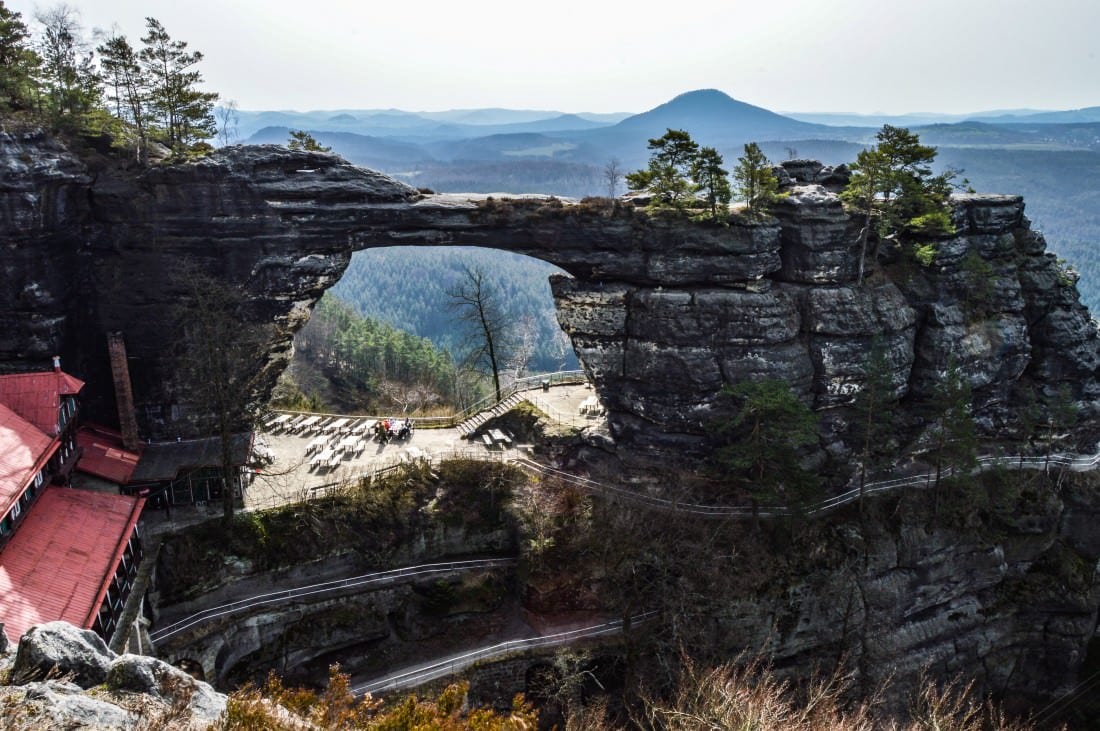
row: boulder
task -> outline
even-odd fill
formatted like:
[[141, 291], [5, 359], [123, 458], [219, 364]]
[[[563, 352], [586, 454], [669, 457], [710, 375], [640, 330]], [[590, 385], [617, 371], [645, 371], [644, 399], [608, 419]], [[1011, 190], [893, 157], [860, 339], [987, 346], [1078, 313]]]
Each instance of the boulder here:
[[24, 695], [18, 711], [5, 719], [4, 729], [41, 731], [45, 729], [94, 729], [98, 731], [129, 731], [139, 726], [141, 715], [106, 700], [90, 697], [84, 694], [79, 686], [71, 682], [56, 680], [29, 683], [22, 688]]
[[12, 679], [15, 685], [45, 679], [50, 676], [65, 677], [84, 689], [103, 682], [110, 664], [117, 656], [98, 635], [90, 630], [80, 629], [65, 622], [56, 621], [34, 626], [21, 638], [12, 670]]
[[112, 690], [128, 691], [147, 694], [164, 701], [173, 708], [186, 707], [195, 721], [210, 723], [215, 722], [226, 709], [226, 696], [214, 690], [208, 683], [197, 680], [182, 670], [156, 658], [140, 655], [124, 654], [113, 661], [107, 671], [106, 684]]

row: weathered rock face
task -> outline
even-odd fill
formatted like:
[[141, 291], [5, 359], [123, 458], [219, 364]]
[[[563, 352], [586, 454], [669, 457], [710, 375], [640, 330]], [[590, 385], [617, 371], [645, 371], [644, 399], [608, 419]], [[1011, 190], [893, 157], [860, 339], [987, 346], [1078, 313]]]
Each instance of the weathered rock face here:
[[106, 645], [100, 637], [90, 630], [83, 630], [65, 622], [50, 622], [34, 626], [21, 638], [12, 671], [12, 679], [18, 683], [44, 679], [56, 668], [64, 675], [70, 675], [72, 681], [81, 687], [87, 688], [103, 682], [111, 662], [116, 656]]
[[[205, 728], [220, 719], [226, 709], [227, 698], [209, 685], [157, 658], [127, 654], [120, 656], [111, 651], [95, 633], [77, 628], [65, 622], [51, 622], [33, 627], [21, 638], [11, 675], [13, 687], [0, 686], [0, 705], [15, 712], [5, 715], [5, 728], [22, 729], [64, 728], [133, 729], [143, 722], [167, 728]], [[98, 685], [94, 696], [82, 691]]]
[[[956, 203], [957, 235], [939, 243], [934, 261], [923, 268], [881, 247], [882, 266], [862, 286], [856, 286], [858, 226], [845, 214], [834, 192], [847, 173], [802, 161], [782, 168], [790, 192], [769, 222], [711, 226], [608, 204], [567, 204], [548, 198], [496, 200], [465, 196], [423, 195], [395, 181], [324, 154], [296, 153], [275, 147], [234, 147], [195, 163], [128, 172], [103, 164], [92, 178], [80, 162], [47, 139], [0, 137], [1, 233], [10, 255], [3, 262], [5, 308], [0, 365], [9, 368], [39, 366], [54, 350], [65, 354], [67, 367], [91, 381], [91, 405], [101, 419], [112, 415], [104, 333], [121, 330], [126, 337], [140, 425], [149, 437], [173, 436], [187, 430], [190, 388], [170, 349], [181, 290], [175, 276], [182, 261], [193, 262], [245, 291], [257, 321], [279, 326], [269, 349], [271, 379], [286, 364], [292, 332], [303, 323], [317, 298], [340, 277], [354, 249], [392, 245], [477, 245], [519, 252], [557, 264], [573, 276], [553, 282], [559, 319], [608, 407], [613, 433], [620, 444], [702, 450], [712, 423], [729, 409], [721, 396], [722, 386], [761, 376], [786, 379], [807, 402], [830, 412], [831, 430], [844, 432], [844, 409], [865, 382], [867, 353], [876, 339], [885, 346], [907, 444], [919, 430], [919, 406], [952, 362], [961, 366], [973, 389], [980, 424], [1003, 437], [1017, 420], [1015, 392], [1022, 388], [1047, 395], [1068, 384], [1086, 427], [1096, 424], [1100, 357], [1096, 329], [1070, 281], [1023, 216], [1023, 201], [1015, 196], [960, 196]], [[843, 462], [844, 446], [829, 451]]]

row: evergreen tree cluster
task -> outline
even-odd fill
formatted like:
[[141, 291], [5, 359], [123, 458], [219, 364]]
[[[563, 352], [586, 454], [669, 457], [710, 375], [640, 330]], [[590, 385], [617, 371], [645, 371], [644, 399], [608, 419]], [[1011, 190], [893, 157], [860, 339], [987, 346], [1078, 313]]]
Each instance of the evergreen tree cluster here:
[[[433, 346], [430, 340], [415, 336], [378, 321], [358, 315], [350, 305], [327, 293], [317, 304], [309, 322], [295, 337], [296, 358], [302, 358], [334, 384], [341, 393], [341, 406], [353, 406], [363, 410], [409, 407], [410, 412], [429, 407], [453, 404], [458, 373], [450, 354]], [[299, 405], [322, 408], [336, 406], [316, 401]], [[309, 388], [304, 383], [299, 388]]]
[[858, 280], [862, 283], [870, 236], [873, 232], [880, 238], [893, 236], [910, 245], [915, 255], [923, 244], [925, 259], [934, 255], [934, 248], [928, 248], [928, 239], [952, 234], [954, 230], [948, 205], [955, 171], [949, 169], [939, 174], [933, 174], [932, 164], [937, 154], [937, 148], [921, 144], [918, 135], [904, 128], [885, 125], [876, 135], [878, 143], [873, 147], [860, 151], [851, 167], [852, 177], [840, 197], [850, 209], [862, 217], [863, 223], [860, 234], [861, 253]]
[[117, 144], [131, 148], [144, 161], [151, 141], [159, 142], [176, 152], [213, 137], [216, 130], [213, 106], [219, 94], [200, 90], [203, 78], [197, 67], [204, 54], [188, 50], [187, 42], [172, 39], [160, 21], [148, 16], [140, 48], [135, 48], [125, 36], [114, 32], [99, 35], [100, 44], [93, 49], [85, 36], [77, 11], [66, 4], [35, 12], [36, 32], [32, 33], [21, 16], [0, 2], [0, 115], [23, 114], [31, 119], [72, 131], [109, 134]]
[[627, 183], [632, 189], [649, 191], [654, 197], [654, 205], [681, 208], [697, 207], [702, 202], [711, 220], [721, 220], [728, 215], [728, 205], [735, 196], [745, 204], [746, 213], [755, 218], [765, 214], [778, 197], [778, 181], [765, 155], [755, 142], [746, 144], [733, 174], [733, 186], [722, 155], [713, 147], [700, 147], [685, 130], [668, 129], [664, 136], [647, 141], [651, 154], [647, 168], [625, 175]]

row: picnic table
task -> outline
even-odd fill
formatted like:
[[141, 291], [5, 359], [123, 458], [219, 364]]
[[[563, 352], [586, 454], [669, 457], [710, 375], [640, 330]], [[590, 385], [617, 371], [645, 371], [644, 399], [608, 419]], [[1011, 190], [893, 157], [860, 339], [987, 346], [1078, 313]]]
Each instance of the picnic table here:
[[361, 419], [354, 423], [349, 432], [354, 435], [364, 435], [370, 427], [373, 426], [374, 421], [366, 419]]
[[363, 450], [363, 443], [361, 438], [354, 435], [350, 435], [343, 438], [338, 444], [337, 449], [341, 451], [346, 455], [348, 454], [362, 452]]
[[274, 416], [265, 423], [265, 429], [271, 430], [287, 422], [292, 417], [288, 414], [280, 414]]
[[590, 395], [582, 402], [579, 408], [579, 414], [598, 415], [603, 411], [596, 395]]
[[321, 465], [326, 465], [331, 466], [336, 454], [331, 448], [326, 447], [313, 457], [310, 462], [311, 468], [315, 468]]
[[425, 453], [420, 449], [416, 447], [410, 447], [402, 452], [402, 461], [409, 462], [418, 460], [425, 456]]
[[327, 437], [320, 436], [313, 439], [306, 447], [306, 454], [311, 454], [324, 448], [327, 443]]
[[339, 430], [345, 426], [351, 421], [347, 418], [339, 418], [327, 424], [324, 428], [326, 432], [334, 432]]
[[498, 429], [489, 429], [489, 435], [494, 443], [503, 447], [507, 447], [511, 445], [511, 438]]
[[321, 416], [311, 416], [299, 423], [297, 428], [304, 431], [309, 429], [315, 425], [321, 420]]

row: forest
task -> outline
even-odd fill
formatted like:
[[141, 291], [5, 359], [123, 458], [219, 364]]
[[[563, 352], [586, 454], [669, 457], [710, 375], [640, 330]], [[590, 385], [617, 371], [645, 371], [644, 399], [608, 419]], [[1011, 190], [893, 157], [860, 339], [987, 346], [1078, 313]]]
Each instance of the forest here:
[[427, 339], [415, 336], [373, 319], [361, 317], [347, 304], [327, 293], [317, 304], [310, 321], [294, 338], [294, 359], [277, 386], [272, 402], [279, 407], [302, 410], [377, 413], [398, 409], [403, 413], [420, 414], [438, 409], [447, 410], [455, 403], [460, 372], [449, 352], [437, 348]]
[[479, 267], [486, 272], [491, 287], [513, 323], [513, 341], [532, 352], [521, 370], [532, 373], [578, 368], [577, 361], [571, 345], [556, 320], [548, 280], [551, 274], [563, 272], [551, 264], [514, 253], [467, 247], [392, 247], [357, 251], [344, 275], [331, 292], [364, 316], [380, 320], [414, 335], [431, 340], [437, 347], [448, 350], [460, 362], [468, 349], [468, 335], [457, 326], [457, 314], [450, 306], [448, 294], [461, 282], [465, 265]]

